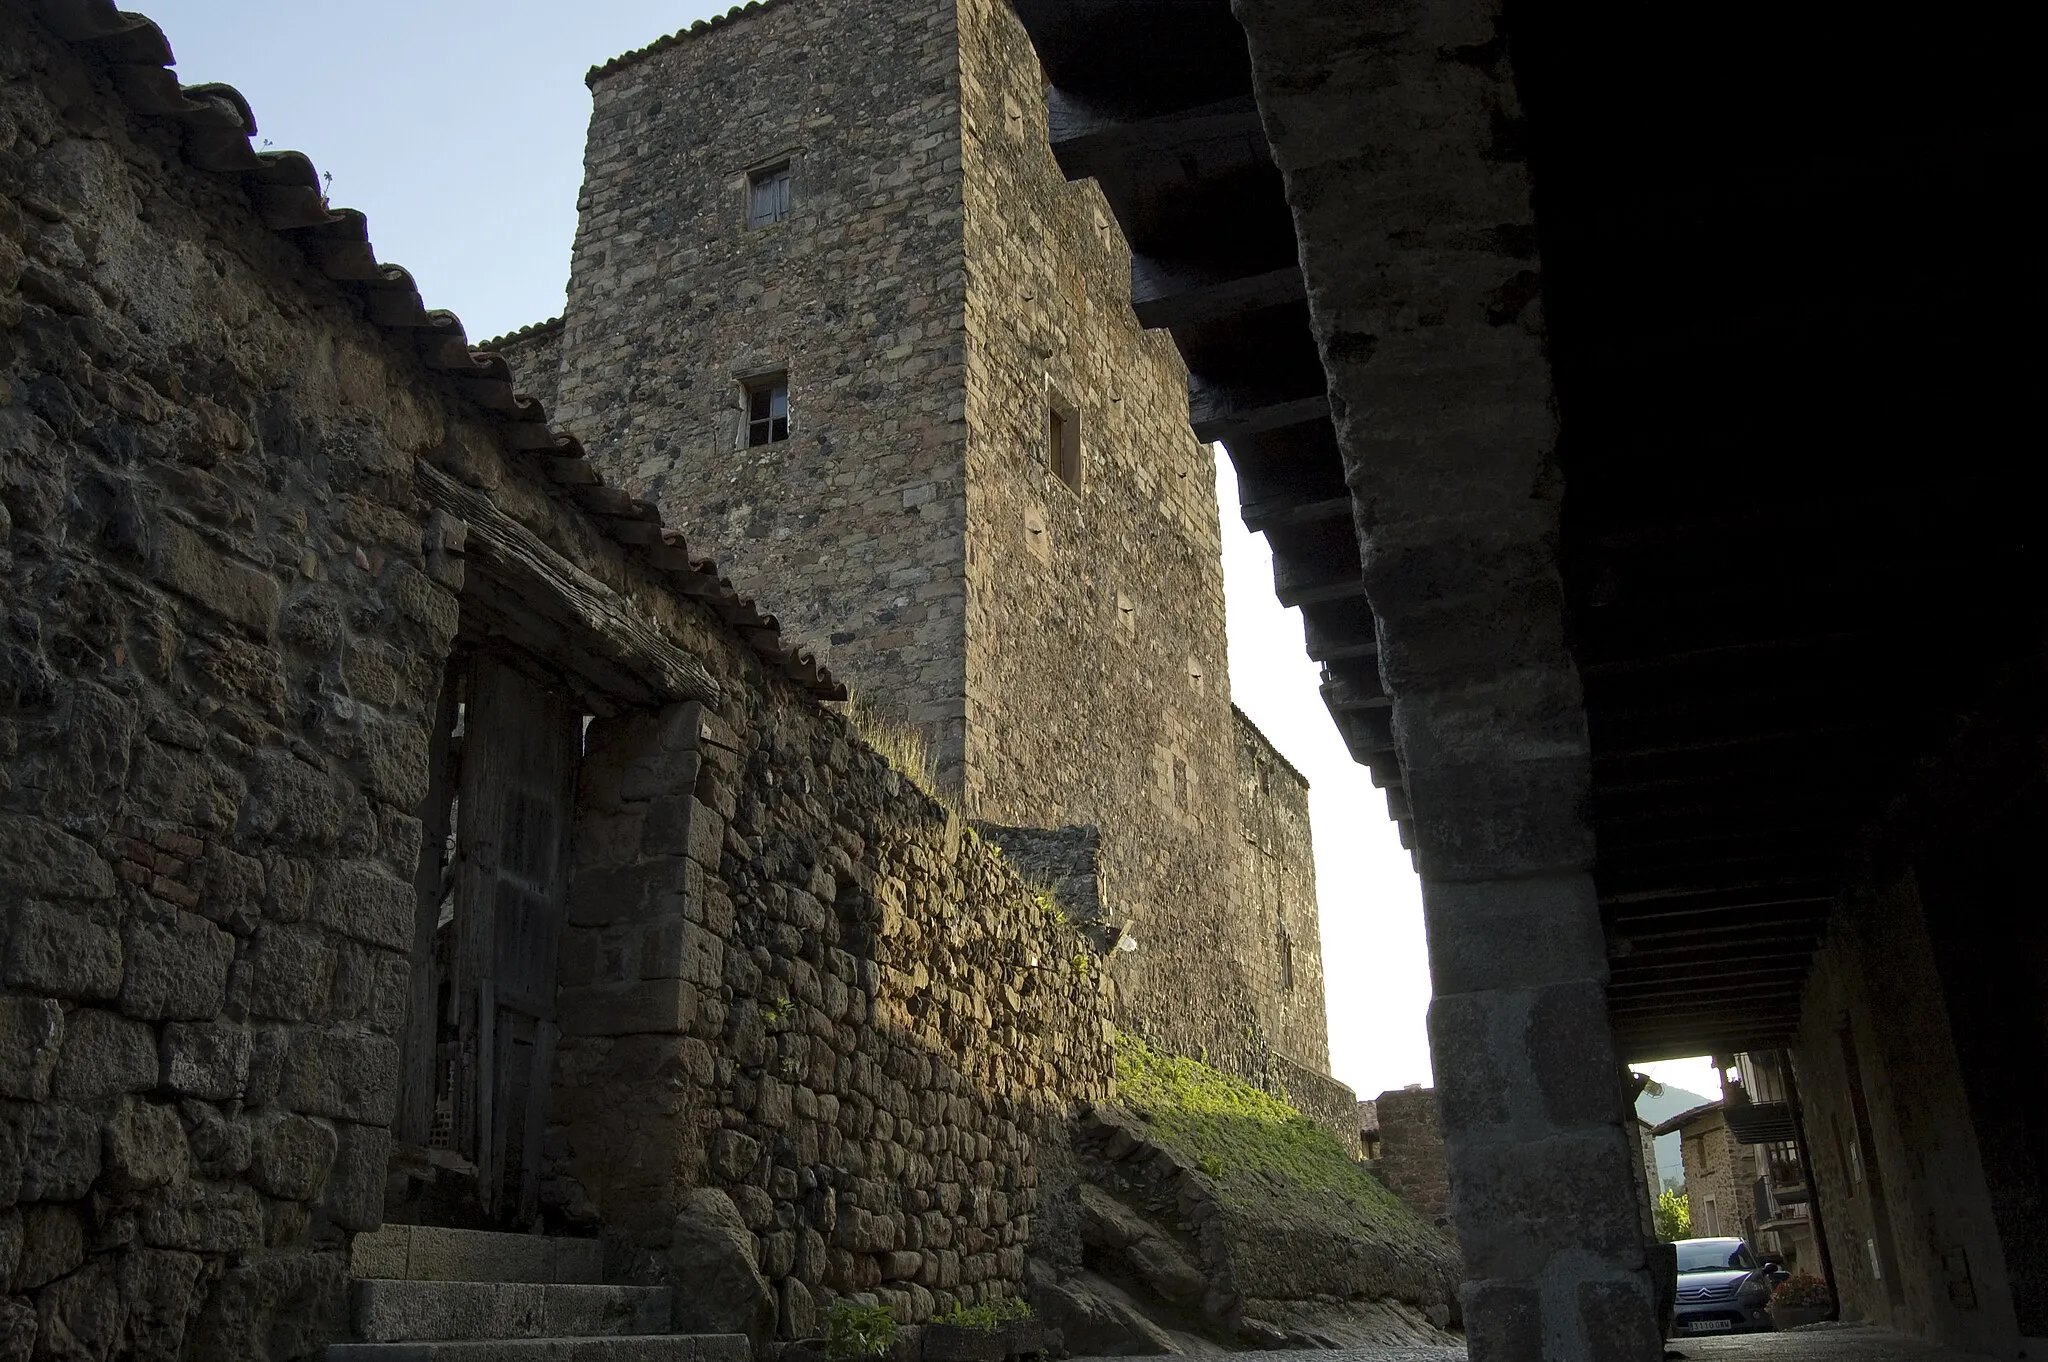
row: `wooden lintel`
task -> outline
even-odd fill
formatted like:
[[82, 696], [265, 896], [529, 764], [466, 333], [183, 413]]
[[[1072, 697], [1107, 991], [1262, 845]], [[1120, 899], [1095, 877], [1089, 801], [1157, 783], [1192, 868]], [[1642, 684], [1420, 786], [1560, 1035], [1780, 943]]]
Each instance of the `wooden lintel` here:
[[704, 666], [670, 642], [618, 592], [572, 563], [478, 491], [465, 486], [423, 460], [417, 464], [422, 490], [433, 505], [466, 521], [468, 568], [490, 575], [535, 612], [555, 618], [575, 637], [569, 656], [558, 660], [573, 664], [584, 647], [635, 677], [663, 701], [718, 703], [719, 689]]

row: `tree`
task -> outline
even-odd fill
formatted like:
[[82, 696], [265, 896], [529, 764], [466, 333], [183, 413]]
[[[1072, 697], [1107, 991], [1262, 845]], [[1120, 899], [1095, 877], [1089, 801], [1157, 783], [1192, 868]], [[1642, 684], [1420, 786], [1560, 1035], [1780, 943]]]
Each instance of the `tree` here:
[[1653, 1213], [1656, 1234], [1660, 1241], [1671, 1242], [1692, 1237], [1692, 1222], [1688, 1196], [1674, 1188], [1667, 1187], [1658, 1196]]

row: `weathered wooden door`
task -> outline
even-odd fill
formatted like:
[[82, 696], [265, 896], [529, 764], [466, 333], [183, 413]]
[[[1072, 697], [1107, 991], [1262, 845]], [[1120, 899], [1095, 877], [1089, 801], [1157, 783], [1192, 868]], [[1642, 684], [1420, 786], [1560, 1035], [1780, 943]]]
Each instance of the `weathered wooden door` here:
[[488, 1216], [529, 1220], [537, 1206], [542, 1128], [556, 1037], [555, 976], [566, 894], [576, 761], [581, 746], [581, 714], [565, 695], [486, 653], [473, 664], [463, 725], [456, 820], [456, 887], [450, 998], [458, 1030], [453, 1131], [459, 1150], [476, 1164], [479, 1197]]

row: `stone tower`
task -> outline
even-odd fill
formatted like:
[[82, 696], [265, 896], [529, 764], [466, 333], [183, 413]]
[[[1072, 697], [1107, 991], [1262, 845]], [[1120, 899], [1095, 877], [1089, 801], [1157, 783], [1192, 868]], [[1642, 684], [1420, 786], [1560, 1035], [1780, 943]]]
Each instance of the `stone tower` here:
[[1188, 427], [1185, 369], [1169, 338], [1141, 330], [1128, 307], [1130, 255], [1093, 184], [1066, 184], [1047, 147], [1041, 73], [1025, 33], [1004, 0], [768, 0], [614, 60], [590, 74], [594, 105], [566, 316], [511, 345], [513, 362], [618, 481], [654, 501], [741, 587], [870, 701], [923, 729], [943, 786], [973, 819], [1015, 828], [1097, 827], [1100, 895], [1107, 917], [1137, 944], [1113, 957], [1126, 1022], [1161, 1043], [1251, 1071], [1278, 1052], [1311, 1075], [1328, 1070], [1319, 945], [1303, 797], [1290, 767], [1270, 816], [1273, 753], [1230, 705], [1214, 464]]

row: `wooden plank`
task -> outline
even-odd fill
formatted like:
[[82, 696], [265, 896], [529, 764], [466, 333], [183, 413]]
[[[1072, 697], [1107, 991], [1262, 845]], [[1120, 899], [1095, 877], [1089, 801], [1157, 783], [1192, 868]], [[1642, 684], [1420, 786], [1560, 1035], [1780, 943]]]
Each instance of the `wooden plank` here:
[[495, 988], [488, 978], [479, 981], [476, 996], [476, 1108], [475, 1157], [479, 1195], [486, 1213], [496, 1214], [501, 1179], [496, 1159], [498, 1123], [497, 1102], [498, 1077]]
[[631, 603], [602, 581], [585, 572], [496, 505], [485, 494], [463, 485], [423, 460], [416, 463], [421, 490], [433, 505], [463, 519], [469, 527], [466, 548], [470, 568], [498, 577], [539, 610], [556, 614], [579, 629], [587, 646], [635, 674], [664, 700], [717, 703], [719, 692], [707, 669], [656, 630]]
[[525, 1130], [522, 1145], [522, 1174], [519, 1213], [520, 1222], [528, 1222], [536, 1215], [541, 1167], [540, 1151], [544, 1134], [545, 1118], [551, 1087], [553, 1057], [560, 1030], [552, 1021], [541, 1021], [538, 1025], [526, 1102]]
[[454, 781], [452, 732], [456, 719], [459, 666], [452, 665], [446, 670], [429, 749], [430, 787], [420, 814], [422, 841], [415, 877], [416, 907], [400, 1095], [395, 1137], [402, 1142], [425, 1146], [431, 1134], [435, 1098], [439, 1030], [435, 1007], [439, 980], [433, 953], [446, 880], [446, 844], [453, 813]]

